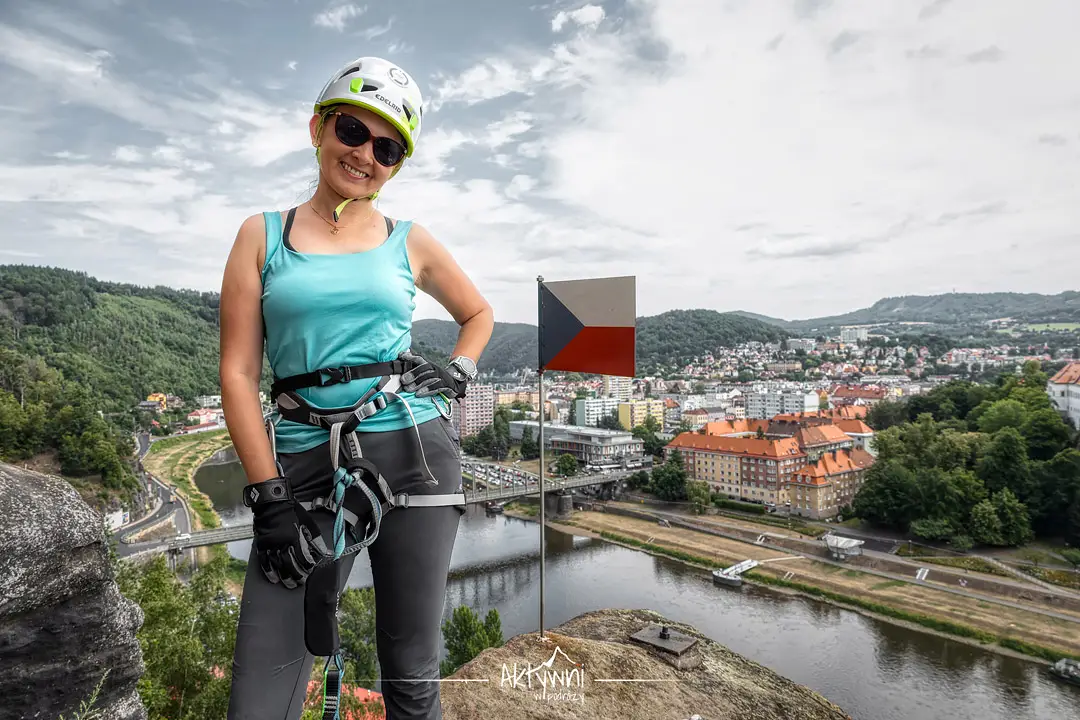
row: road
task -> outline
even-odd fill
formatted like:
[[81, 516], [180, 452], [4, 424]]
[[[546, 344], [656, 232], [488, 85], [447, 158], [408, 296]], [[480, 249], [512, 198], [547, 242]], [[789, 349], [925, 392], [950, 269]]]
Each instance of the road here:
[[[166, 485], [147, 473], [143, 476], [150, 481], [156, 492], [158, 508], [149, 515], [120, 529], [115, 535], [122, 541], [114, 543], [117, 556], [124, 557], [160, 544], [155, 541], [134, 544], [123, 542], [126, 537], [166, 518], [175, 513], [174, 520], [178, 534], [189, 533], [191, 529], [190, 519], [184, 506], [178, 499], [169, 503], [171, 489]], [[137, 438], [138, 444], [137, 457], [140, 462], [148, 451], [151, 443], [148, 434], [138, 434]]]

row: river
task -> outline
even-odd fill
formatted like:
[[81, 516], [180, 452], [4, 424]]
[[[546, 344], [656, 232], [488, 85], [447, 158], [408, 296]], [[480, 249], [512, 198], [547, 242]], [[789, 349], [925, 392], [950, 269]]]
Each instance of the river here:
[[[751, 586], [733, 590], [714, 586], [708, 572], [597, 540], [546, 530], [545, 627], [549, 629], [584, 612], [602, 608], [647, 608], [692, 626], [719, 643], [829, 698], [858, 720], [1061, 720], [1080, 717], [1080, 690], [1058, 682], [1046, 673], [1045, 665], [995, 654], [966, 644], [873, 619], [819, 601]], [[537, 630], [539, 621], [539, 524], [504, 516], [490, 517], [474, 505], [462, 519], [453, 553], [445, 613], [448, 618], [454, 607], [466, 603], [482, 615], [493, 607], [499, 612], [505, 638]], [[250, 513], [239, 501], [244, 478], [238, 462], [203, 466], [196, 475], [196, 484], [210, 496], [225, 525], [250, 522]], [[363, 554], [355, 563], [349, 586], [371, 586], [370, 568]], [[247, 560], [250, 540], [228, 544], [231, 555]]]

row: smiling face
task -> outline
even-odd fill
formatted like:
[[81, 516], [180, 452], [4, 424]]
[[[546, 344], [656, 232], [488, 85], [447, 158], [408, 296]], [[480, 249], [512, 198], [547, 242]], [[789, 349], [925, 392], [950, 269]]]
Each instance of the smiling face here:
[[[379, 138], [388, 138], [404, 146], [404, 141], [400, 133], [387, 121], [380, 116], [366, 109], [342, 103], [330, 109], [320, 130], [320, 114], [314, 114], [310, 121], [309, 126], [313, 144], [320, 148], [319, 157], [321, 177], [335, 193], [344, 198], [354, 198], [369, 197], [380, 190], [400, 166], [388, 167], [375, 160], [373, 142]], [[336, 131], [336, 125], [341, 118], [333, 113], [348, 115], [363, 123], [370, 131], [371, 139], [357, 147], [351, 147], [340, 140]]]

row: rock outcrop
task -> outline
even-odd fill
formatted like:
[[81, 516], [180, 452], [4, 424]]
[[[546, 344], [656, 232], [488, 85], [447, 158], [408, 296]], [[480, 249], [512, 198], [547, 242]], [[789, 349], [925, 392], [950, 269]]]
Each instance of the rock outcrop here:
[[145, 669], [136, 633], [143, 620], [141, 608], [121, 595], [109, 567], [102, 516], [90, 508], [67, 482], [50, 476], [0, 463], [0, 668], [0, 718], [53, 719], [62, 714], [69, 719], [109, 671], [94, 705], [103, 720], [145, 720], [146, 714], [135, 685]]
[[[501, 719], [618, 720], [738, 720], [851, 720], [840, 708], [804, 686], [796, 684], [706, 638], [693, 628], [647, 610], [601, 610], [584, 614], [546, 632], [542, 642], [537, 632], [513, 637], [503, 647], [487, 649], [450, 677], [471, 682], [445, 682], [440, 689], [445, 720]], [[653, 643], [669, 647], [665, 650], [654, 647]]]

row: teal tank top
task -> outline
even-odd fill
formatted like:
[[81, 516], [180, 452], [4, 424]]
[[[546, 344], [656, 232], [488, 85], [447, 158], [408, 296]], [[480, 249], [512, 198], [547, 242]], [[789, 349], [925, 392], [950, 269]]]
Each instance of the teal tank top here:
[[[275, 376], [282, 378], [323, 368], [391, 361], [410, 346], [416, 288], [405, 245], [412, 221], [398, 221], [386, 241], [374, 249], [350, 254], [303, 254], [284, 245], [281, 213], [267, 212], [263, 214], [266, 230], [266, 257], [262, 272], [262, 310], [268, 361]], [[415, 398], [410, 392], [400, 394], [412, 411], [413, 419], [399, 400], [391, 400], [383, 410], [360, 423], [357, 432], [380, 432], [404, 429], [433, 419], [440, 414], [434, 398]], [[321, 387], [302, 388], [296, 393], [318, 408], [350, 407], [379, 381], [376, 377]], [[278, 452], [302, 452], [328, 441], [328, 430], [283, 419], [275, 409], [273, 419]]]

